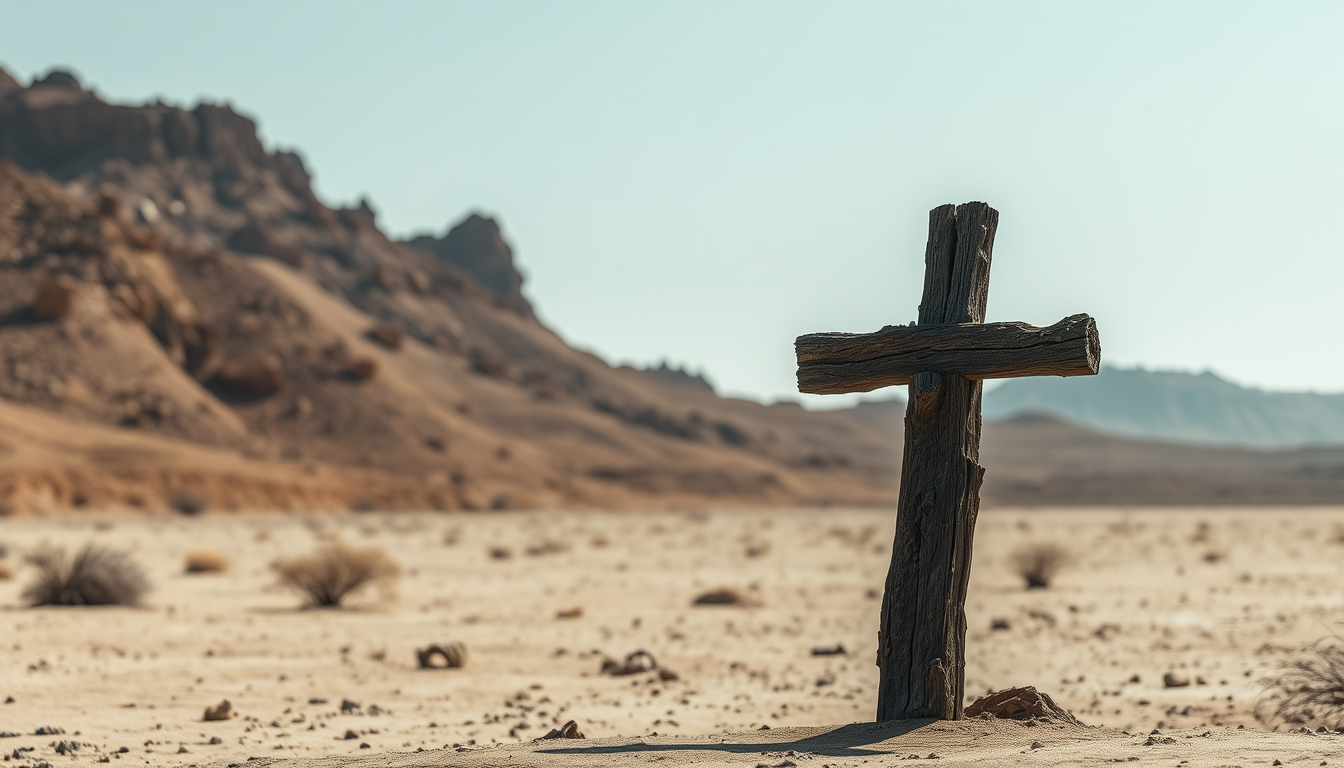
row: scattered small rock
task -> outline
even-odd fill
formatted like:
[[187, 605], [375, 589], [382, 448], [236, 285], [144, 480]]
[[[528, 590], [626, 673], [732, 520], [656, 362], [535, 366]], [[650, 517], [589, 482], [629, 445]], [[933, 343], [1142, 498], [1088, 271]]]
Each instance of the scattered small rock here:
[[1190, 679], [1186, 677], [1173, 672], [1166, 672], [1163, 677], [1164, 687], [1169, 688], [1186, 687], [1190, 685]]
[[79, 746], [78, 742], [62, 740], [55, 743], [55, 750], [58, 755], [66, 755], [79, 750]]
[[1011, 629], [1011, 623], [1009, 619], [1005, 618], [992, 618], [990, 627], [991, 631], [1003, 631]]
[[573, 619], [583, 617], [584, 609], [578, 606], [570, 608], [557, 610], [556, 619]]
[[[423, 649], [416, 649], [419, 669], [427, 669], [460, 668], [464, 666], [467, 654], [464, 645], [459, 642], [451, 642], [443, 645], [433, 644]], [[435, 663], [435, 659], [442, 659], [444, 664], [440, 665]]]
[[530, 545], [524, 550], [526, 555], [533, 557], [539, 557], [567, 552], [571, 548], [569, 544], [561, 541], [550, 540], [546, 540]]
[[604, 658], [601, 668], [601, 673], [616, 676], [623, 676], [655, 671], [660, 669], [654, 657], [647, 650], [639, 649], [626, 656], [622, 663], [610, 658]]
[[754, 606], [757, 602], [739, 590], [729, 587], [723, 587], [703, 593], [693, 600], [693, 606]]
[[203, 719], [205, 721], [222, 721], [231, 719], [233, 715], [231, 703], [226, 699], [219, 704], [205, 709]]
[[347, 714], [358, 711], [362, 708], [361, 704], [347, 698], [342, 700], [341, 705], [341, 711], [343, 714]]
[[329, 701], [325, 698], [319, 697], [313, 697], [308, 700], [309, 705], [322, 705], [327, 703]]
[[359, 735], [354, 731], [348, 729], [342, 738], [345, 740], [355, 740], [359, 738]]
[[64, 729], [51, 726], [43, 726], [37, 728], [35, 731], [35, 735], [41, 736], [52, 735], [60, 735], [65, 733]]
[[214, 745], [223, 744], [222, 739], [218, 736], [213, 736], [208, 740], [208, 744]]
[[838, 643], [833, 646], [817, 646], [811, 649], [811, 656], [841, 656], [846, 655], [846, 650], [843, 645]]

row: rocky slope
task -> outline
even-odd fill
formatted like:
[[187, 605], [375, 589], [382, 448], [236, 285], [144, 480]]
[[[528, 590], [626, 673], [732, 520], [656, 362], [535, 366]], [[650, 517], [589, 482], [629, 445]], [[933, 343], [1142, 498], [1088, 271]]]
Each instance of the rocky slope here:
[[[844, 418], [719, 398], [711, 391], [631, 369], [617, 369], [571, 348], [534, 318], [507, 246], [494, 222], [474, 215], [441, 237], [396, 243], [379, 230], [372, 208], [331, 209], [316, 198], [300, 157], [263, 148], [252, 121], [224, 106], [112, 105], [59, 71], [27, 87], [0, 73], [0, 277], [0, 396], [15, 406], [10, 418], [39, 413], [64, 419], [71, 429], [87, 423], [162, 439], [165, 454], [189, 445], [302, 468], [357, 468], [363, 486], [332, 494], [322, 504], [451, 508], [662, 505], [711, 500], [733, 503], [874, 503], [892, 498], [894, 446], [886, 434]], [[78, 453], [53, 452], [65, 465], [59, 482], [12, 465], [0, 472], [0, 505], [14, 511], [75, 505], [164, 507], [211, 468], [167, 469], [131, 495], [82, 491], [76, 478], [102, 472]]]

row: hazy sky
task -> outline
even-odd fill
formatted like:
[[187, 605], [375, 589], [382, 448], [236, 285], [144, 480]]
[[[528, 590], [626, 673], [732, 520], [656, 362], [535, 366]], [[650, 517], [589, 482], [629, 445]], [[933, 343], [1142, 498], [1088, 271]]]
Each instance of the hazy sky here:
[[787, 2], [62, 3], [0, 1], [0, 63], [23, 80], [57, 65], [73, 68], [112, 100], [227, 100], [258, 119], [268, 144], [301, 150], [326, 200], [340, 204], [368, 194], [391, 233], [439, 230], [474, 209], [500, 217], [542, 318], [571, 342], [617, 362], [674, 361], [704, 368], [723, 391], [769, 400], [794, 394], [793, 337], [817, 330], [869, 331], [916, 317], [928, 209], [943, 203], [985, 200], [1001, 211], [987, 319], [1050, 323], [1078, 311], [1097, 317], [1107, 362], [1217, 372], [1237, 382], [1276, 389], [1344, 390], [1344, 301], [1344, 2], [795, 3]]

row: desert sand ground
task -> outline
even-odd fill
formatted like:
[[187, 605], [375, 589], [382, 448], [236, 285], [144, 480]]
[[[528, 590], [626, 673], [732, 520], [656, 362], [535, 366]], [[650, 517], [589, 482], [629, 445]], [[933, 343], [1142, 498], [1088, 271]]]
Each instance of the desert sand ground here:
[[[559, 755], [521, 746], [490, 750], [489, 744], [527, 742], [573, 718], [590, 739], [616, 736], [593, 766], [635, 763], [619, 744], [688, 744], [683, 737], [748, 731], [729, 752], [685, 752], [700, 763], [860, 765], [927, 748], [956, 763], [974, 741], [1029, 764], [1087, 765], [1136, 757], [1140, 764], [1327, 764], [1344, 752], [1344, 737], [1240, 734], [1235, 728], [1264, 729], [1252, 712], [1264, 678], [1296, 649], [1338, 632], [1344, 601], [1339, 579], [1344, 509], [985, 510], [979, 522], [969, 609], [967, 694], [1034, 684], [1096, 729], [1051, 732], [1010, 722], [931, 724], [890, 742], [897, 732], [791, 730], [868, 720], [874, 709], [876, 622], [895, 518], [890, 510], [811, 510], [603, 513], [364, 514], [269, 516], [11, 518], [0, 524], [14, 578], [0, 582], [0, 700], [0, 730], [21, 735], [0, 739], [0, 751], [22, 764], [124, 760], [146, 765], [213, 765], [259, 758], [355, 756], [386, 765], [383, 753], [450, 748], [434, 764], [553, 764]], [[45, 543], [73, 547], [92, 541], [132, 550], [149, 571], [154, 588], [141, 608], [27, 608], [19, 590], [33, 575], [19, 555]], [[405, 568], [395, 597], [369, 592], [342, 610], [302, 609], [300, 597], [277, 586], [269, 563], [331, 539], [383, 548]], [[1047, 590], [1027, 590], [1008, 564], [1015, 547], [1047, 540], [1067, 546], [1074, 560]], [[680, 679], [600, 675], [601, 660], [645, 648]], [[446, 640], [463, 642], [470, 654], [463, 670], [418, 670], [414, 649]], [[234, 562], [223, 574], [186, 575], [184, 552], [213, 547]], [[696, 595], [722, 585], [742, 590], [755, 607], [692, 607]], [[228, 698], [239, 715], [228, 722], [202, 722], [203, 709]], [[1045, 760], [1054, 742], [1076, 746], [1066, 759]], [[72, 757], [53, 752], [61, 739], [82, 744]], [[1190, 679], [1188, 687], [1163, 687], [1168, 671]], [[812, 656], [813, 647], [838, 645], [846, 655]], [[1153, 728], [1176, 742], [1144, 747]], [[808, 752], [807, 745], [850, 743], [845, 748]], [[672, 755], [644, 750], [639, 765]], [[60, 728], [65, 734], [36, 736], [38, 728]]]

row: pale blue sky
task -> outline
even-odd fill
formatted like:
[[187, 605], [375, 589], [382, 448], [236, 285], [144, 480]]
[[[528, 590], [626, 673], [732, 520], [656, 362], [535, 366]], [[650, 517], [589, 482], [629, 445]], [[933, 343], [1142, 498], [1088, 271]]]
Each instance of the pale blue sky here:
[[1341, 290], [1344, 277], [1344, 2], [795, 3], [791, 2], [75, 3], [0, 1], [0, 64], [22, 78], [67, 65], [113, 100], [227, 100], [258, 119], [269, 144], [301, 150], [325, 199], [345, 203], [367, 193], [392, 233], [438, 230], [473, 209], [499, 216], [528, 278], [526, 289], [545, 321], [573, 343], [617, 362], [670, 360], [704, 368], [724, 391], [768, 400], [793, 395], [793, 336], [823, 330], [868, 331], [914, 318], [919, 297], [927, 210], [946, 201], [986, 200], [1001, 211], [988, 318], [1045, 324], [1081, 310], [1097, 316], [1107, 362], [1217, 372], [1240, 383], [1279, 389], [1344, 390]]

